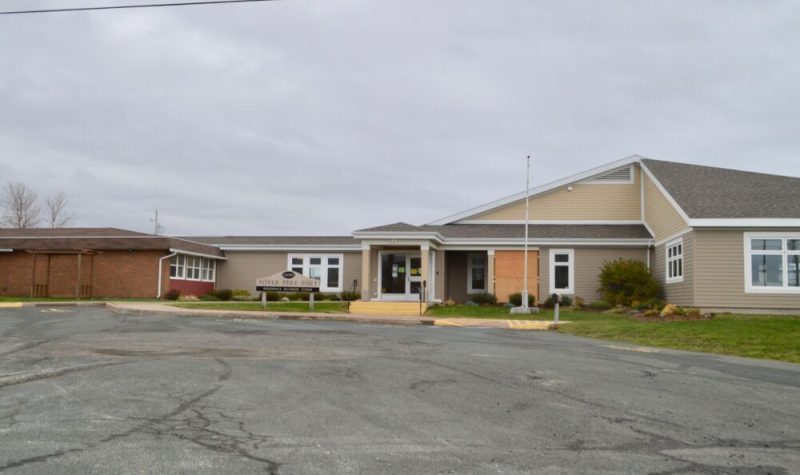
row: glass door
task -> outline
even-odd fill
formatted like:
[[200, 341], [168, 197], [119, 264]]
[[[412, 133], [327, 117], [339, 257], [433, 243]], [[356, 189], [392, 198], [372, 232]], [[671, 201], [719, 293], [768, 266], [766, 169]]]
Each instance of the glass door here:
[[420, 256], [406, 253], [383, 253], [380, 260], [381, 294], [381, 299], [394, 300], [418, 300], [421, 286], [421, 260]]
[[419, 298], [422, 277], [421, 276], [421, 258], [418, 256], [408, 256], [408, 270], [409, 268], [408, 288], [407, 292], [410, 297]]
[[400, 298], [405, 297], [407, 281], [406, 277], [407, 273], [407, 256], [404, 254], [390, 254], [386, 253], [381, 255], [381, 296]]

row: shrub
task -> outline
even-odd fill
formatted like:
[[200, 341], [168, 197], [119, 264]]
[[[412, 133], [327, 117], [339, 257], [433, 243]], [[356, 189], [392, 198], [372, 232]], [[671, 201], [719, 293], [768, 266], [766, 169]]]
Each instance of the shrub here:
[[497, 303], [497, 299], [495, 295], [487, 292], [481, 293], [474, 293], [469, 296], [471, 301], [480, 305], [494, 305]]
[[314, 296], [315, 301], [329, 301], [338, 300], [338, 298], [337, 294], [333, 293], [324, 293], [316, 292], [315, 291]]
[[218, 301], [220, 300], [217, 296], [212, 293], [208, 293], [200, 297], [200, 300], [205, 301]]
[[211, 295], [222, 301], [230, 301], [233, 297], [233, 291], [230, 289], [221, 289], [210, 292], [205, 295]]
[[360, 293], [356, 292], [348, 291], [344, 291], [340, 293], [340, 298], [342, 301], [346, 301], [350, 302], [358, 300], [361, 296]]
[[575, 297], [573, 303], [573, 307], [576, 309], [582, 309], [586, 307], [586, 304], [584, 299], [580, 297]]
[[[508, 296], [509, 303], [510, 303], [517, 307], [521, 306], [522, 302], [522, 293], [513, 293]], [[528, 296], [528, 307], [535, 305], [535, 297], [529, 293]]]
[[170, 289], [165, 293], [164, 298], [168, 300], [177, 300], [179, 299], [181, 295], [181, 291], [177, 289]]
[[659, 297], [661, 290], [659, 283], [654, 279], [646, 265], [641, 261], [622, 259], [604, 263], [599, 277], [600, 285], [599, 292], [603, 295], [603, 300], [614, 306], [619, 305], [630, 306], [633, 301], [645, 301]]
[[252, 299], [250, 291], [245, 289], [236, 289], [238, 290], [233, 290], [233, 300], [240, 301], [249, 301]]
[[598, 301], [591, 302], [588, 307], [592, 310], [597, 311], [603, 311], [608, 310], [612, 307], [609, 303], [602, 300], [598, 300]]
[[[560, 306], [571, 306], [573, 301], [569, 295], [561, 295], [560, 302]], [[549, 308], [554, 308], [555, 302], [551, 294], [544, 303], [544, 307]]]

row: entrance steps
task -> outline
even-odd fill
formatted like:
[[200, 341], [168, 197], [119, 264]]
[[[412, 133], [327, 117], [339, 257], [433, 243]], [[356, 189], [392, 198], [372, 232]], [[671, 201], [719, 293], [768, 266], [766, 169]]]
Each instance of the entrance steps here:
[[351, 303], [350, 310], [351, 314], [371, 315], [416, 316], [420, 315], [420, 307], [423, 314], [427, 308], [427, 304], [421, 304], [415, 301], [404, 302], [382, 301], [365, 301], [359, 300]]

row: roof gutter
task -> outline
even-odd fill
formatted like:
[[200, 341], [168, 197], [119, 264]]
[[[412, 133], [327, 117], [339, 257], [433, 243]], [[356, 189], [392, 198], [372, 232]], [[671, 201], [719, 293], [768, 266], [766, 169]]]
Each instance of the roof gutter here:
[[168, 250], [174, 254], [171, 255], [175, 255], [177, 253], [194, 256], [203, 257], [214, 259], [223, 260], [227, 260], [227, 257], [218, 256], [202, 253], [187, 251], [175, 248], [171, 248]]
[[162, 287], [162, 280], [163, 272], [162, 272], [164, 260], [169, 259], [177, 255], [177, 252], [173, 252], [170, 254], [166, 255], [159, 259], [158, 278], [158, 282], [157, 299], [161, 299]]

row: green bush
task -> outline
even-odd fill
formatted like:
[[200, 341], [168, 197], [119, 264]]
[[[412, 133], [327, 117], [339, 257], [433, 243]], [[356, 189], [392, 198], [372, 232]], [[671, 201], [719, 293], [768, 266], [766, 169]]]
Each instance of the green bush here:
[[[573, 302], [572, 298], [568, 295], [561, 295], [560, 306], [571, 306]], [[544, 307], [549, 308], [554, 308], [555, 302], [551, 294], [546, 300], [543, 305]]]
[[179, 299], [181, 295], [181, 291], [177, 289], [170, 289], [165, 293], [164, 298], [168, 300], [177, 300]]
[[609, 303], [602, 300], [598, 300], [598, 301], [591, 302], [588, 306], [589, 309], [596, 311], [603, 311], [608, 310], [612, 307]]
[[485, 292], [480, 293], [469, 294], [469, 300], [477, 304], [482, 305], [494, 305], [497, 303], [497, 299], [495, 295], [491, 293]]
[[342, 301], [346, 301], [350, 302], [355, 301], [361, 298], [361, 297], [360, 293], [356, 292], [348, 291], [344, 291], [340, 293], [340, 298]]
[[199, 299], [202, 301], [220, 301], [220, 300], [217, 296], [212, 293], [208, 293], [204, 295], [202, 295]]
[[[517, 307], [521, 306], [522, 302], [522, 293], [514, 293], [509, 295], [508, 299], [511, 304]], [[528, 307], [535, 305], [535, 296], [529, 293], [528, 296]]]
[[604, 263], [599, 277], [600, 285], [598, 290], [606, 302], [613, 306], [621, 305], [630, 306], [633, 301], [643, 302], [659, 297], [661, 290], [659, 283], [654, 279], [644, 262], [635, 260], [620, 259]]
[[211, 295], [222, 301], [230, 301], [233, 297], [233, 291], [230, 289], [220, 289], [208, 293], [205, 295]]
[[316, 292], [315, 291], [314, 296], [315, 301], [333, 301], [338, 300], [338, 295], [335, 293], [326, 293]]
[[237, 290], [233, 290], [233, 300], [240, 301], [248, 301], [252, 300], [251, 294], [249, 290], [243, 289], [235, 289]]

